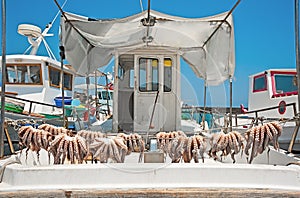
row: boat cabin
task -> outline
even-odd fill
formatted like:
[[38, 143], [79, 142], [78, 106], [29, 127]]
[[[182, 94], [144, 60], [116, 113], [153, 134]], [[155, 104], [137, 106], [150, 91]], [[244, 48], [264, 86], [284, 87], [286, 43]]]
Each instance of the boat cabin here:
[[293, 103], [297, 103], [298, 98], [297, 83], [297, 73], [295, 69], [271, 69], [253, 75], [249, 77], [249, 92], [248, 107], [250, 111], [261, 109], [268, 107], [280, 106], [276, 109], [267, 111], [259, 114], [269, 118], [281, 117], [284, 118], [289, 118], [294, 116], [294, 111], [293, 106], [285, 106], [288, 104]]
[[118, 81], [115, 81], [114, 90], [114, 115], [118, 115], [113, 117], [116, 128], [114, 130], [143, 132], [152, 131], [171, 131], [180, 129], [181, 111], [180, 100], [180, 76], [178, 71], [180, 71], [179, 56], [171, 52], [155, 50], [150, 51], [140, 50], [134, 50], [134, 51], [123, 54], [118, 57], [115, 69], [115, 71], [118, 75]]
[[[6, 55], [6, 92], [13, 93], [14, 96], [18, 98], [25, 99], [24, 101], [19, 101], [25, 103], [24, 110], [28, 112], [30, 108], [30, 111], [36, 113], [50, 113], [54, 111], [54, 108], [50, 106], [47, 106], [36, 103], [32, 103], [25, 101], [28, 100], [43, 103], [55, 105], [55, 97], [62, 95], [61, 82], [61, 69], [60, 62], [54, 60], [48, 57], [43, 56], [29, 55]], [[75, 73], [70, 66], [64, 65], [64, 93], [66, 97], [72, 97], [73, 93], [73, 89], [74, 83]]]

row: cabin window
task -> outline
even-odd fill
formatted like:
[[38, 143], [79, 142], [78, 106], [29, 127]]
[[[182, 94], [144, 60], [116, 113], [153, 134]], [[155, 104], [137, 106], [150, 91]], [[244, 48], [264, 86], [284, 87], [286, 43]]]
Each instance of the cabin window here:
[[104, 100], [109, 100], [110, 98], [109, 97], [109, 93], [106, 91], [102, 91], [102, 95]]
[[[61, 79], [60, 76], [61, 73], [60, 70], [53, 67], [49, 66], [49, 80], [50, 86], [58, 88], [60, 88]], [[64, 89], [68, 90], [72, 90], [72, 84], [73, 78], [72, 74], [70, 74], [66, 72], [64, 72]]]
[[142, 92], [156, 91], [158, 90], [159, 82], [159, 74], [158, 69], [159, 63], [158, 59], [154, 58], [140, 58], [139, 61], [139, 90]]
[[297, 86], [296, 73], [290, 72], [273, 72], [272, 74], [273, 92], [273, 96], [285, 96], [291, 94], [297, 94]]
[[98, 95], [99, 99], [102, 99], [102, 93], [100, 92], [98, 92]]
[[172, 83], [172, 59], [170, 58], [165, 58], [164, 61], [164, 92], [169, 92], [171, 91]]
[[134, 88], [134, 69], [130, 69], [130, 71], [129, 76], [130, 74], [129, 79], [129, 86], [130, 88]]
[[64, 72], [64, 88], [70, 90], [72, 90], [72, 75]]
[[118, 71], [118, 79], [123, 80], [125, 71], [123, 67], [120, 65], [119, 64]]
[[264, 74], [262, 74], [254, 77], [253, 92], [258, 92], [267, 90], [267, 82], [266, 75]]
[[42, 85], [42, 80], [41, 65], [39, 64], [7, 64], [6, 69], [7, 80], [7, 84], [25, 84], [34, 85], [39, 84], [37, 85]]

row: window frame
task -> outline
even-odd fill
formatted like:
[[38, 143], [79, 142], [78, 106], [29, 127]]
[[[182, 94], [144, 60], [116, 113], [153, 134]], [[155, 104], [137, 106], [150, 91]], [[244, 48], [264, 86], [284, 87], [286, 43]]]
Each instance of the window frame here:
[[[264, 73], [254, 76], [253, 81], [253, 93], [255, 93], [265, 91], [267, 90], [267, 75]], [[264, 84], [265, 86], [263, 88], [259, 89], [255, 89], [255, 85], [256, 79], [261, 78], [263, 77], [264, 79]]]
[[[160, 73], [159, 69], [160, 59], [157, 57], [148, 57], [142, 56], [138, 58], [138, 70], [139, 74], [138, 83], [138, 88], [139, 92], [146, 93], [153, 92], [157, 92], [159, 89], [159, 77]], [[151, 71], [147, 71], [149, 70], [147, 65], [146, 63], [145, 72], [145, 85], [146, 85], [145, 89], [141, 89], [142, 85], [141, 87], [141, 59], [152, 59], [152, 63], [154, 59], [155, 60], [157, 61], [156, 72], [157, 70], [157, 75], [153, 75], [154, 69], [153, 71], [154, 66], [151, 66]], [[149, 84], [151, 83], [151, 89], [147, 90], [148, 84]], [[148, 79], [150, 77], [151, 77], [151, 81], [150, 83]], [[155, 82], [156, 84], [156, 88], [155, 90], [153, 85], [155, 85]], [[156, 77], [156, 82], [153, 79]], [[150, 73], [152, 74], [149, 74]]]
[[[61, 88], [61, 79], [59, 76], [59, 81], [58, 85], [51, 83], [51, 70], [58, 71], [60, 76], [61, 74], [61, 70], [57, 68], [50, 65], [48, 67], [49, 84], [50, 87]], [[66, 75], [70, 76], [70, 81], [69, 79], [70, 85], [70, 87], [68, 87], [64, 86], [65, 91], [66, 90], [70, 90], [70, 92], [73, 88], [73, 74], [65, 71], [63, 71], [64, 75], [64, 83], [66, 82], [65, 78], [65, 74]]]
[[[31, 85], [29, 86], [43, 85], [42, 67], [40, 63], [29, 63], [31, 64], [23, 63], [7, 63], [6, 66], [6, 84], [13, 85]], [[39, 83], [34, 83], [31, 79], [32, 83], [14, 82], [9, 82], [8, 73], [7, 67], [39, 67]], [[18, 74], [16, 68], [13, 69], [15, 70], [14, 72], [17, 78]], [[34, 77], [27, 75], [28, 79]]]
[[298, 91], [294, 91], [281, 93], [277, 93], [276, 90], [276, 86], [275, 75], [281, 74], [284, 75], [293, 75], [297, 76], [297, 72], [291, 71], [272, 71], [270, 72], [271, 76], [272, 90], [272, 98], [277, 97], [287, 96], [296, 95], [298, 94]]

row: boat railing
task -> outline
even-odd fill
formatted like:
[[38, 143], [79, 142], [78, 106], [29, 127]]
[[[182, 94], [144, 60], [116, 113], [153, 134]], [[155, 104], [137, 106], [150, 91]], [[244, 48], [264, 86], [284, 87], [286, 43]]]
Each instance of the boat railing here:
[[17, 97], [9, 95], [5, 95], [6, 98], [9, 98], [25, 102], [28, 102], [30, 104], [28, 114], [30, 115], [32, 112], [32, 106], [33, 104], [37, 104], [45, 106], [49, 106], [55, 108], [60, 108], [55, 105], [41, 102], [35, 101], [30, 100]]

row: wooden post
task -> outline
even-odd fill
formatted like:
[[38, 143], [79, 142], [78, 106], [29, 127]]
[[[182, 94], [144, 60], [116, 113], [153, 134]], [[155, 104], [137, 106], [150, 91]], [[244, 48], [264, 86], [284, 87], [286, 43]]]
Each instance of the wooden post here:
[[7, 125], [5, 123], [5, 128], [4, 129], [5, 133], [8, 143], [11, 153], [11, 154], [15, 153], [15, 152], [12, 141], [11, 140], [10, 136], [7, 129]]
[[299, 126], [299, 121], [296, 121], [296, 125], [291, 139], [288, 149], [288, 152], [291, 153], [293, 149], [294, 143], [296, 139], [300, 125]]

